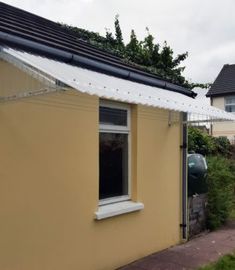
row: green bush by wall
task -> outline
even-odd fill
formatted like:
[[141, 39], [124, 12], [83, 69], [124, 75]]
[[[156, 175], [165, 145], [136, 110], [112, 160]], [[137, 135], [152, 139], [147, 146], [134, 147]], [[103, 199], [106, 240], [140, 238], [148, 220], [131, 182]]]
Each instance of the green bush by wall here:
[[213, 230], [221, 226], [228, 218], [233, 206], [234, 195], [235, 175], [235, 167], [232, 161], [220, 156], [211, 156], [207, 157], [208, 169], [207, 181], [208, 189], [208, 210], [207, 227], [212, 230]]
[[231, 156], [231, 145], [229, 141], [226, 137], [213, 137], [198, 128], [190, 127], [188, 129], [188, 151], [193, 151], [197, 153], [201, 154], [205, 156], [210, 155], [221, 155], [228, 158]]
[[[234, 196], [235, 176], [235, 163], [234, 159], [231, 159], [232, 153], [235, 152], [229, 141], [226, 137], [213, 137], [201, 130], [193, 127], [189, 127], [188, 132], [188, 151], [193, 151], [197, 153], [201, 154], [205, 156], [207, 161], [208, 169], [206, 181], [208, 192], [207, 221], [207, 228], [213, 230], [221, 226], [225, 222], [229, 215], [233, 207]], [[190, 185], [189, 188], [190, 191]]]

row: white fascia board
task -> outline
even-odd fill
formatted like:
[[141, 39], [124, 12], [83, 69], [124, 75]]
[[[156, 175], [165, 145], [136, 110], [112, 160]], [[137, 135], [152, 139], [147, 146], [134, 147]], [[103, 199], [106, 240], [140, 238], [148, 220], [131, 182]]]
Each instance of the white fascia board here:
[[13, 49], [11, 48], [5, 47], [1, 50], [1, 54], [7, 54], [25, 63], [47, 75], [62, 82], [67, 85], [81, 92], [107, 99], [133, 104], [138, 104], [165, 109], [168, 110], [188, 113], [206, 116], [212, 119], [221, 119], [235, 121], [235, 115], [225, 112], [225, 111], [203, 103], [199, 101], [179, 93], [130, 81], [79, 67], [52, 59], [23, 51]]

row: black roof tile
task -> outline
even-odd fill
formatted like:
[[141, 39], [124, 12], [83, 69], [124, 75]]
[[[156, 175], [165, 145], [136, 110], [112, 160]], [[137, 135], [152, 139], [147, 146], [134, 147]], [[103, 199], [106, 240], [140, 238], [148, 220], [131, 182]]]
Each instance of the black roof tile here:
[[[20, 9], [1, 2], [0, 3], [0, 33], [5, 33], [44, 45], [61, 50], [65, 52], [68, 52], [74, 55], [78, 55], [116, 68], [122, 69], [128, 72], [133, 72], [137, 74], [137, 76], [144, 76], [152, 80], [159, 81], [159, 84], [167, 89], [185, 94], [194, 98], [195, 93], [181, 86], [173, 84], [172, 83], [153, 74], [140, 69], [138, 66], [129, 64], [122, 59], [112, 54], [98, 48], [82, 40], [76, 35], [67, 30], [57, 23]], [[0, 44], [7, 44], [6, 39], [2, 38], [2, 41], [0, 38]]]
[[230, 65], [226, 64], [227, 65], [224, 65], [222, 69], [218, 75], [214, 82], [210, 88], [206, 96], [208, 97], [219, 96], [223, 96], [233, 94], [235, 94], [235, 64]]

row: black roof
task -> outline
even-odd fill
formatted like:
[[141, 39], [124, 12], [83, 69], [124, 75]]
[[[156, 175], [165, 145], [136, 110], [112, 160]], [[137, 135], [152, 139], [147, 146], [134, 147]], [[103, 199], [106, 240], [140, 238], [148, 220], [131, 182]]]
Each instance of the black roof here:
[[193, 97], [195, 96], [195, 93], [181, 86], [172, 83], [155, 75], [142, 70], [134, 65], [127, 64], [120, 58], [95, 47], [82, 40], [77, 36], [64, 28], [59, 24], [49, 20], [4, 3], [0, 2], [0, 45], [8, 45], [43, 54], [65, 61], [92, 69], [93, 69], [99, 72], [105, 73], [126, 79], [139, 82], [148, 85], [157, 86]]
[[206, 96], [208, 97], [219, 96], [223, 96], [233, 94], [235, 94], [235, 64], [229, 65], [230, 64], [225, 64], [222, 69], [218, 75], [214, 82], [210, 88]]

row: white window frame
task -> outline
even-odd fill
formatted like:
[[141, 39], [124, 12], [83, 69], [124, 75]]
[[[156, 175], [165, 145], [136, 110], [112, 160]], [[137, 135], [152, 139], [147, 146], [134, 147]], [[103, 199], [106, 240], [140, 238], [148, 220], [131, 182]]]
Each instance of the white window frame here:
[[99, 206], [105, 205], [107, 204], [116, 203], [129, 200], [131, 199], [131, 180], [130, 182], [131, 176], [131, 110], [130, 105], [121, 103], [103, 100], [100, 100], [99, 108], [101, 107], [105, 107], [117, 109], [123, 109], [127, 111], [127, 125], [125, 126], [113, 125], [99, 124], [99, 133], [114, 133], [127, 134], [128, 136], [128, 168], [127, 172], [128, 184], [127, 182], [128, 193], [127, 195], [117, 196], [99, 200]]
[[[231, 95], [233, 96], [226, 96], [224, 99], [224, 109], [227, 113], [229, 111], [226, 110], [226, 106], [235, 106], [235, 103], [227, 103], [227, 99], [232, 98], [234, 98], [235, 100], [235, 95]], [[235, 114], [235, 110], [234, 112], [229, 112]]]

